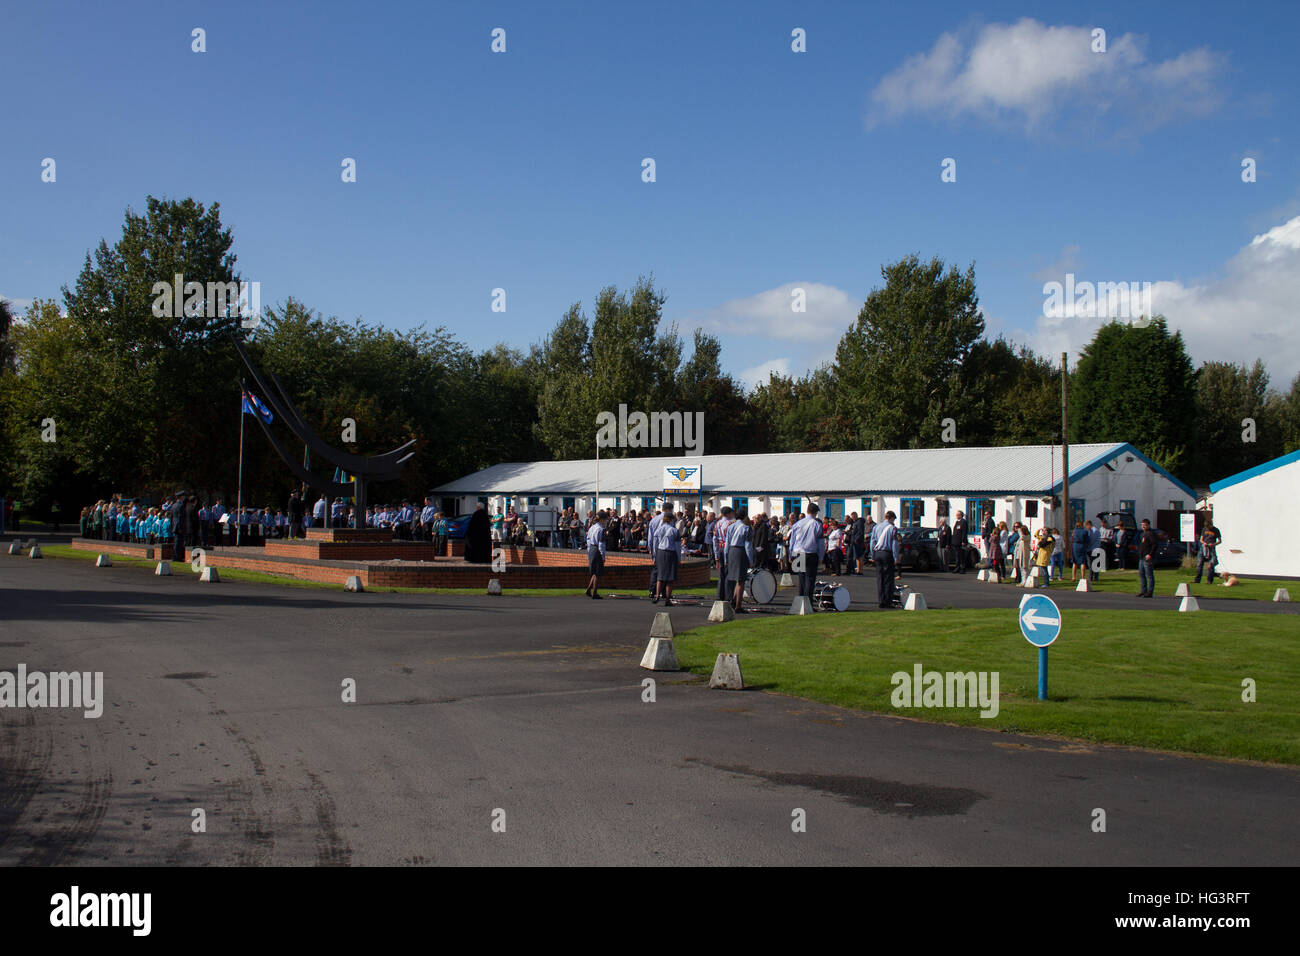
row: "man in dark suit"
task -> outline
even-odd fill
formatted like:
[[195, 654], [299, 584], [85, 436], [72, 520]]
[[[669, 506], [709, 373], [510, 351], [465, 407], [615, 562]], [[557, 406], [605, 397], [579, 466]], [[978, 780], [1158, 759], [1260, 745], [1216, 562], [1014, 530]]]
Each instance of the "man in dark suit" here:
[[291, 497], [288, 503], [288, 508], [290, 523], [290, 538], [304, 538], [303, 521], [305, 510], [305, 506], [298, 491], [291, 492]]
[[957, 573], [965, 574], [966, 569], [966, 556], [968, 545], [968, 527], [964, 512], [957, 510], [956, 519], [952, 528], [952, 545], [956, 553]]
[[866, 543], [865, 539], [866, 527], [865, 519], [860, 517], [855, 512], [850, 514], [850, 518], [848, 530], [848, 573], [861, 575], [864, 561]]

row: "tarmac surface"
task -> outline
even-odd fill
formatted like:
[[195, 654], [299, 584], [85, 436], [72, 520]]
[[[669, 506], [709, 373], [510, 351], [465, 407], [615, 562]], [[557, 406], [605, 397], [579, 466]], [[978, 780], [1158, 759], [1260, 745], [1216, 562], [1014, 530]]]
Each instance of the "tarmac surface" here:
[[[98, 720], [71, 709], [0, 709], [0, 865], [863, 864], [1293, 865], [1295, 821], [1300, 818], [1300, 770], [1163, 754], [863, 714], [756, 690], [711, 692], [697, 676], [647, 672], [638, 667], [654, 611], [649, 601], [360, 593], [229, 582], [203, 585], [183, 566], [169, 579], [139, 569], [0, 556], [0, 671], [103, 671], [105, 704]], [[935, 606], [1015, 608], [1023, 591], [956, 576], [913, 574], [904, 578]], [[1169, 610], [1177, 599], [1053, 592], [1059, 604]], [[1250, 613], [1296, 613], [1296, 605], [1204, 599], [1201, 607]], [[709, 602], [671, 609], [677, 631], [705, 622]], [[854, 578], [855, 605], [876, 614], [872, 578]], [[1107, 833], [1092, 832], [1093, 809], [1107, 813]], [[645, 677], [655, 679], [656, 702], [641, 700]], [[203, 810], [207, 832], [193, 832], [194, 810]], [[342, 701], [346, 679], [355, 681], [355, 704]], [[807, 832], [791, 829], [802, 809]]]

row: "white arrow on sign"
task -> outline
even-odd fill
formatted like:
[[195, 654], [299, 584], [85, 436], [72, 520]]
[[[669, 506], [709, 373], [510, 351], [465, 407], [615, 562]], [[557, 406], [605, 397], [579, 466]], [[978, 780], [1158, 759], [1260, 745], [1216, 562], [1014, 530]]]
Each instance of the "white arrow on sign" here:
[[1024, 614], [1022, 619], [1025, 625], [1032, 631], [1037, 630], [1037, 625], [1052, 626], [1059, 626], [1061, 622], [1058, 617], [1050, 617], [1040, 616], [1038, 612], [1032, 607]]

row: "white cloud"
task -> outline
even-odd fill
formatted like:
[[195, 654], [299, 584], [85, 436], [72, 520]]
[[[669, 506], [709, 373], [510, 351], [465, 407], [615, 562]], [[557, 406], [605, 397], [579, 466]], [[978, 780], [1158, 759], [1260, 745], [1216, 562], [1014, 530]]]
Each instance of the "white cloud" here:
[[[1225, 263], [1220, 275], [1188, 284], [1176, 280], [1152, 281], [1151, 304], [1154, 312], [1165, 316], [1172, 330], [1180, 331], [1196, 367], [1206, 361], [1227, 361], [1249, 365], [1262, 358], [1276, 387], [1286, 390], [1300, 367], [1300, 216], [1295, 217], [1257, 236]], [[1103, 319], [1087, 319], [1065, 316], [1039, 319], [1029, 344], [1037, 351], [1053, 356], [1064, 350], [1076, 355], [1092, 338]]]
[[1145, 38], [1130, 33], [1108, 38], [1106, 53], [1094, 52], [1091, 26], [1048, 26], [1024, 17], [1015, 23], [986, 25], [968, 46], [956, 33], [943, 33], [929, 52], [915, 55], [880, 80], [872, 93], [868, 121], [869, 127], [915, 112], [955, 118], [963, 114], [1020, 120], [1031, 129], [1050, 113], [1065, 108], [1090, 117], [1111, 110], [1127, 112], [1145, 128], [1187, 113], [1202, 113], [1214, 108], [1221, 98], [1214, 84], [1221, 70], [1221, 57], [1205, 48], [1186, 51], [1169, 60], [1149, 63], [1143, 50]]
[[21, 299], [13, 298], [0, 294], [0, 299], [8, 302], [12, 313], [16, 316], [27, 310], [34, 300], [32, 299]]
[[[699, 325], [707, 331], [726, 334], [739, 333], [765, 338], [806, 343], [821, 342], [828, 338], [835, 343], [856, 320], [863, 301], [836, 287], [814, 282], [791, 282], [749, 297], [731, 300], [711, 309], [686, 316], [683, 323]], [[795, 312], [796, 290], [803, 290], [804, 312]]]
[[787, 357], [769, 360], [755, 366], [743, 370], [735, 376], [747, 391], [767, 383], [772, 372], [785, 377], [790, 377], [790, 361]]

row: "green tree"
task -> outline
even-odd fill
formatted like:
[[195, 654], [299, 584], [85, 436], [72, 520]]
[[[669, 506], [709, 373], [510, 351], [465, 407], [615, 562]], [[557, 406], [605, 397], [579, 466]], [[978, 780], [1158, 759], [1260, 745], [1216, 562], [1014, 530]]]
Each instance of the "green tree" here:
[[963, 275], [953, 266], [946, 271], [938, 257], [924, 264], [915, 254], [882, 268], [885, 287], [871, 291], [854, 325], [843, 335], [837, 350], [836, 410], [852, 423], [853, 437], [861, 448], [902, 448], [938, 445], [944, 418], [955, 418], [959, 433], [969, 418], [970, 397], [963, 388], [962, 367], [984, 331], [984, 319], [978, 307], [973, 263]]
[[1145, 327], [1113, 322], [1103, 325], [1082, 352], [1071, 382], [1070, 412], [1071, 440], [1079, 442], [1129, 441], [1170, 472], [1177, 474], [1187, 466], [1194, 441], [1196, 398], [1192, 363], [1179, 332], [1171, 334], [1164, 316], [1157, 316]]
[[834, 390], [834, 369], [824, 365], [799, 379], [770, 372], [768, 381], [757, 386], [749, 395], [750, 414], [758, 426], [759, 440], [753, 450], [787, 453], [832, 450], [846, 450], [852, 447], [855, 433], [852, 422], [835, 411]]
[[[1196, 452], [1188, 469], [1188, 479], [1194, 483], [1205, 484], [1253, 466], [1280, 454], [1282, 445], [1280, 425], [1268, 403], [1268, 377], [1262, 361], [1257, 360], [1251, 368], [1224, 362], [1206, 362], [1197, 371], [1195, 377]], [[1248, 431], [1253, 431], [1253, 441], [1247, 441]], [[1253, 429], [1249, 428], [1248, 419], [1253, 423]]]
[[[629, 292], [620, 293], [613, 285], [602, 290], [596, 298], [590, 325], [579, 304], [573, 304], [540, 348], [538, 366], [543, 379], [538, 402], [536, 435], [556, 459], [590, 458], [595, 455], [596, 417], [600, 411], [616, 412], [621, 403], [630, 411], [672, 410], [679, 396], [677, 376], [683, 346], [674, 326], [660, 332], [665, 295], [654, 287], [652, 279], [642, 277]], [[602, 457], [660, 454], [659, 449], [608, 448], [601, 451]]]

